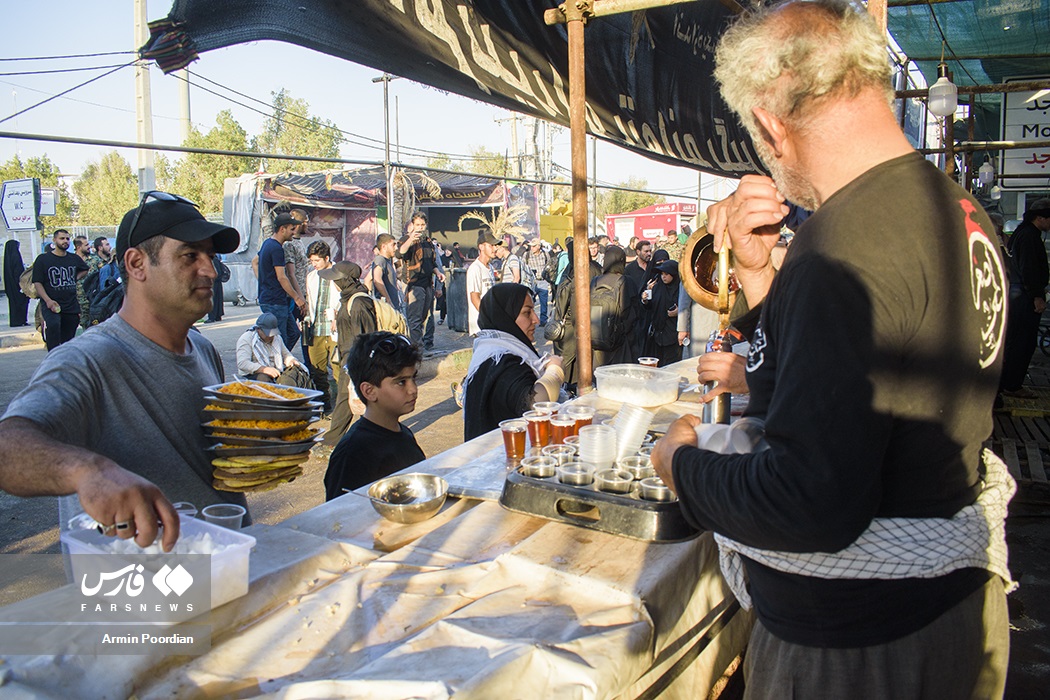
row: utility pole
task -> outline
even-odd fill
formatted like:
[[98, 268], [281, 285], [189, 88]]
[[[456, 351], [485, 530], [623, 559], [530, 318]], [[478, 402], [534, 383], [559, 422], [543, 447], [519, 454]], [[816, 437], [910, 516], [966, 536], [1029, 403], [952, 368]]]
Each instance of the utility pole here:
[[190, 100], [190, 91], [189, 74], [188, 69], [184, 68], [176, 72], [176, 77], [179, 81], [180, 126], [180, 137], [183, 144], [189, 139], [191, 131]]
[[384, 72], [381, 76], [372, 79], [372, 83], [383, 83], [384, 121], [384, 165], [386, 182], [388, 226], [390, 234], [398, 238], [395, 226], [395, 218], [394, 193], [392, 185], [392, 178], [390, 154], [389, 94], [389, 83], [398, 77]]
[[517, 115], [513, 115], [505, 118], [494, 118], [495, 123], [511, 122], [511, 150], [514, 160], [514, 166], [512, 170], [513, 177], [522, 178], [522, 168], [521, 157], [519, 149], [517, 121], [523, 118]]
[[[139, 61], [135, 67], [137, 142], [154, 144], [153, 138], [149, 66], [148, 62]], [[138, 185], [140, 193], [156, 189], [155, 166], [155, 155], [153, 150], [139, 149], [138, 154]], [[147, 42], [149, 36], [148, 32], [146, 0], [134, 0], [134, 37], [136, 50]]]

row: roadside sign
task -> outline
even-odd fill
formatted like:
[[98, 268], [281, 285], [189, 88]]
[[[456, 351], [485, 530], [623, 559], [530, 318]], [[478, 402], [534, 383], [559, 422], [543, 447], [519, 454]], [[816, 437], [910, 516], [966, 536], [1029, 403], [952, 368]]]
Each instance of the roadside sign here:
[[56, 216], [56, 205], [58, 198], [58, 191], [54, 188], [39, 188], [39, 216]]
[[39, 180], [35, 178], [28, 178], [18, 180], [4, 181], [0, 196], [0, 205], [8, 230], [36, 230], [40, 228], [37, 221], [38, 211], [38, 202]]
[[[1033, 144], [1050, 140], [1050, 95], [1044, 90], [1003, 93], [1003, 138], [1008, 141], [1033, 142], [1032, 147], [1011, 149], [1000, 152], [1002, 189], [1023, 190], [1043, 189], [1050, 181], [1050, 148]], [[1027, 81], [1045, 78], [1023, 78]], [[1020, 79], [1007, 79], [1007, 83]], [[1045, 175], [1046, 180], [1038, 176]]]

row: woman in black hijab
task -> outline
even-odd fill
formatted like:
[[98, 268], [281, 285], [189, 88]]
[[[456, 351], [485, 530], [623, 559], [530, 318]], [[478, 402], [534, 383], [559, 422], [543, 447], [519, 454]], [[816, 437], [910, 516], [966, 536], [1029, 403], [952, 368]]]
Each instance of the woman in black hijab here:
[[19, 327], [28, 325], [27, 317], [29, 300], [22, 292], [18, 279], [25, 269], [24, 262], [21, 255], [19, 242], [15, 240], [10, 240], [5, 244], [4, 255], [3, 280], [9, 307], [9, 321], [10, 327]]
[[[360, 280], [361, 267], [354, 262], [342, 261], [327, 269], [317, 271], [320, 278], [333, 281], [340, 291], [340, 303], [336, 318], [337, 343], [340, 371], [337, 380], [337, 395], [329, 429], [324, 438], [325, 445], [336, 445], [350, 426], [353, 414], [350, 408], [350, 377], [344, 365], [358, 336], [377, 331], [377, 324], [374, 303]], [[357, 293], [363, 295], [354, 298]]]
[[640, 308], [640, 292], [634, 280], [625, 275], [626, 255], [624, 250], [618, 246], [611, 245], [606, 248], [603, 264], [602, 275], [592, 280], [592, 308], [594, 304], [593, 291], [600, 286], [608, 287], [618, 291], [617, 295], [619, 306], [617, 313], [623, 333], [623, 340], [618, 346], [609, 350], [594, 350], [594, 368], [612, 364], [631, 363], [635, 362], [641, 348], [641, 335], [637, 330]]
[[659, 358], [659, 366], [664, 366], [682, 360], [682, 347], [678, 340], [677, 324], [679, 289], [680, 285], [678, 263], [668, 260], [660, 263], [653, 269], [657, 271], [658, 279], [652, 289], [652, 299], [644, 303], [650, 310], [647, 334], [643, 351], [646, 356]]
[[534, 345], [534, 335], [538, 320], [530, 290], [521, 284], [502, 283], [493, 286], [482, 298], [479, 310], [479, 333], [475, 336], [473, 354], [465, 382], [463, 399], [465, 439], [469, 440], [496, 428], [502, 420], [519, 417], [537, 401], [556, 401], [564, 377], [559, 356], [539, 355]]

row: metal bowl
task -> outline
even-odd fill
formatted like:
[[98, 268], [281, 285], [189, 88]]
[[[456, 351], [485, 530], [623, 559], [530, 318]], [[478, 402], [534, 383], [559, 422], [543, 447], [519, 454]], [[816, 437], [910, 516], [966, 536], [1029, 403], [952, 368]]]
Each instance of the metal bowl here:
[[446, 499], [448, 491], [448, 484], [443, 478], [433, 475], [417, 473], [395, 475], [376, 481], [369, 487], [368, 494], [375, 511], [388, 520], [399, 523], [416, 523], [430, 518], [440, 510]]

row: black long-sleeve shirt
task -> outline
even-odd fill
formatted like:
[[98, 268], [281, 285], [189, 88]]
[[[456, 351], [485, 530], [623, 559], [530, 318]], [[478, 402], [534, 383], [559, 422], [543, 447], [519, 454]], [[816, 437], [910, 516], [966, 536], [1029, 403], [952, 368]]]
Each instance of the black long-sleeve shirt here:
[[[757, 548], [802, 552], [835, 552], [851, 544], [878, 517], [946, 518], [973, 502], [978, 492], [981, 442], [991, 433], [991, 407], [996, 389], [1005, 319], [1004, 278], [991, 223], [970, 196], [915, 153], [878, 165], [835, 194], [801, 227], [765, 301], [748, 359], [749, 414], [764, 418], [770, 450], [752, 455], [720, 455], [688, 447], [679, 448], [673, 460], [674, 476], [685, 513], [692, 522]], [[923, 627], [987, 580], [987, 572], [967, 569], [937, 579], [892, 581], [827, 580], [782, 573], [745, 559], [757, 615], [771, 632], [788, 641], [814, 646], [849, 647], [888, 642]], [[894, 202], [894, 214], [868, 218], [868, 212], [885, 211], [885, 202]]]

